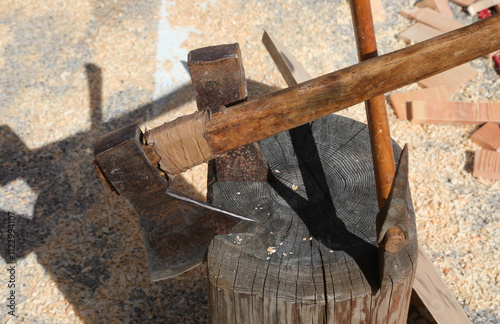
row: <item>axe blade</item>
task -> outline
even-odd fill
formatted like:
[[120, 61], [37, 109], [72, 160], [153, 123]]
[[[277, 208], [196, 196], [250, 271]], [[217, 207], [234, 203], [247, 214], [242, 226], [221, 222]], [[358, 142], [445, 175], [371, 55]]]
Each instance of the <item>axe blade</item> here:
[[255, 224], [253, 220], [199, 202], [175, 192], [167, 190], [169, 186], [169, 182], [159, 174], [158, 170], [150, 160], [151, 153], [150, 148], [142, 144], [142, 132], [137, 125], [133, 124], [117, 130], [102, 137], [97, 141], [94, 149], [95, 163], [103, 178], [123, 196], [133, 208], [138, 217], [144, 241], [151, 280], [155, 281], [173, 277], [189, 270], [204, 261], [209, 244], [216, 235], [229, 233], [237, 224], [240, 229]]

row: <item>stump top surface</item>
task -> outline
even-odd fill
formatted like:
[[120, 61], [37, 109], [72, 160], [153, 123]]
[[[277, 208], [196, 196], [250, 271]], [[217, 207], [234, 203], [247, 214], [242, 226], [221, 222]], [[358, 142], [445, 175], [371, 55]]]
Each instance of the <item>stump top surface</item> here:
[[[259, 267], [265, 267], [268, 275], [263, 292], [276, 293], [273, 283], [288, 291], [282, 294], [296, 295], [300, 286], [306, 297], [311, 285], [325, 284], [333, 289], [337, 298], [350, 298], [352, 293], [363, 293], [375, 287], [378, 279], [377, 256], [377, 239], [375, 220], [378, 209], [369, 138], [366, 125], [341, 116], [331, 115], [314, 122], [258, 142], [269, 166], [269, 182], [221, 182], [214, 184], [212, 202], [216, 205], [259, 221], [259, 225], [248, 231], [241, 228], [241, 233], [219, 236], [214, 241], [211, 253], [223, 253], [232, 260], [223, 262], [236, 262], [237, 274], [229, 279], [228, 284], [237, 285], [244, 289]], [[415, 235], [414, 216], [409, 195], [407, 206]], [[407, 256], [401, 259], [406, 268], [412, 266]], [[395, 156], [399, 156], [401, 149], [394, 143]], [[410, 241], [416, 242], [416, 237], [411, 237]], [[291, 287], [284, 287], [289, 280]], [[223, 281], [224, 277], [218, 277], [218, 281]]]

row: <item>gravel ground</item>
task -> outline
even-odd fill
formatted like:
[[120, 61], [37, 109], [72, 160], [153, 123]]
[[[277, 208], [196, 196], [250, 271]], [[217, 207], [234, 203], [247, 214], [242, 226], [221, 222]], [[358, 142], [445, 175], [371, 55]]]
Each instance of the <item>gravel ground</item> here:
[[[59, 323], [182, 323], [207, 322], [207, 300], [203, 266], [175, 279], [153, 283], [149, 281], [144, 249], [136, 217], [123, 200], [104, 189], [91, 166], [93, 143], [100, 135], [133, 122], [149, 128], [196, 109], [185, 63], [189, 49], [225, 43], [240, 42], [251, 99], [286, 86], [260, 40], [265, 29], [287, 46], [314, 77], [357, 63], [357, 59], [348, 3], [344, 1], [246, 1], [212, 0], [203, 2], [119, 1], [21, 1], [3, 0], [0, 11], [0, 189], [1, 249], [0, 269], [6, 269], [8, 212], [17, 214], [16, 319], [9, 315], [7, 307], [0, 307], [0, 322]], [[410, 178], [420, 241], [473, 323], [499, 323], [500, 290], [498, 284], [500, 252], [500, 182], [471, 177], [474, 146], [469, 139], [475, 127], [417, 125], [398, 120], [389, 108], [392, 135], [400, 144], [409, 143], [411, 155]], [[490, 61], [482, 58], [471, 63], [479, 75], [452, 95], [453, 101], [500, 102], [500, 81]], [[387, 22], [375, 24], [380, 54], [407, 46], [394, 36], [413, 23], [398, 14], [401, 8], [412, 8], [415, 1], [384, 1]], [[176, 186], [196, 197], [205, 196], [205, 166], [200, 166], [181, 176]], [[365, 122], [363, 106], [358, 105], [340, 113]], [[451, 3], [456, 18], [467, 25], [476, 20]], [[0, 277], [0, 298], [8, 298], [8, 274], [6, 270]], [[417, 89], [415, 84], [396, 91]]]

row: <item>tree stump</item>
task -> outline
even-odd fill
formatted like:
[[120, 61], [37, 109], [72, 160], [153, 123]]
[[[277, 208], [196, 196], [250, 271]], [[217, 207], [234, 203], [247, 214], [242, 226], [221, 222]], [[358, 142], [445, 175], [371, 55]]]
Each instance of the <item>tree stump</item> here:
[[[365, 124], [343, 117], [330, 115], [316, 121], [266, 139], [258, 143], [269, 165], [268, 182], [217, 182], [211, 185], [209, 201], [213, 204], [260, 221], [254, 228], [238, 228], [239, 233], [216, 236], [210, 245], [208, 255], [209, 294], [211, 322], [218, 323], [402, 323], [406, 321], [417, 258], [417, 241], [414, 214], [409, 190], [406, 197], [410, 226], [407, 246], [395, 255], [392, 266], [380, 275], [376, 228], [377, 200], [368, 130]], [[400, 156], [401, 148], [393, 141], [395, 157]]]

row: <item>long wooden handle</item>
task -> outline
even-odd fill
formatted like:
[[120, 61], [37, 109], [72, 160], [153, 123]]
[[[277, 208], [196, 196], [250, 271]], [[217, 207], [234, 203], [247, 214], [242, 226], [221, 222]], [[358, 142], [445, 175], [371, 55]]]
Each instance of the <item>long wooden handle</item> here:
[[[500, 48], [500, 15], [495, 15], [465, 27], [397, 51], [371, 59], [352, 66], [270, 94], [214, 113], [205, 124], [206, 130], [203, 139], [210, 148], [213, 156], [219, 155], [246, 144], [252, 143], [325, 116], [377, 96], [468, 62]], [[185, 168], [187, 169], [204, 161], [191, 160]]]
[[[374, 168], [377, 195], [379, 208], [383, 207], [389, 195], [395, 171], [394, 155], [392, 145], [384, 95], [379, 95], [366, 101], [365, 105], [367, 117]], [[364, 61], [378, 56], [373, 20], [372, 16], [370, 0], [350, 0], [351, 11], [358, 53], [359, 61]]]
[[214, 154], [220, 154], [245, 144], [257, 141], [298, 126], [396, 89], [463, 64], [500, 48], [500, 15], [494, 15], [488, 18], [462, 28], [405, 48], [308, 81], [297, 85], [227, 109], [227, 111], [214, 114], [211, 121], [207, 124], [207, 137]]

